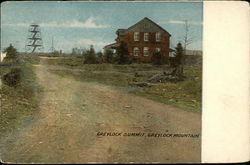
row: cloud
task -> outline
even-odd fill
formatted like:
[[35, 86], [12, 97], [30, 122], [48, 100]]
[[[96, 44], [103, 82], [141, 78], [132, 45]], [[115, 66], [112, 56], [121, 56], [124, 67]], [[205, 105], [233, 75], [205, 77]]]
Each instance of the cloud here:
[[81, 39], [77, 41], [77, 45], [90, 46], [91, 45], [95, 46], [100, 47], [107, 45], [107, 43], [101, 41], [97, 41], [89, 39]]
[[[171, 20], [167, 22], [162, 22], [166, 24], [166, 23], [169, 24], [185, 24], [186, 22], [184, 21], [175, 20]], [[187, 24], [192, 25], [202, 25], [203, 23], [202, 22], [192, 21], [187, 21], [187, 23]]]
[[31, 24], [21, 23], [18, 23], [14, 24], [2, 24], [2, 26], [14, 26], [23, 27], [27, 27]]
[[[111, 26], [98, 24], [95, 22], [96, 18], [92, 17], [90, 17], [87, 19], [83, 22], [77, 21], [79, 20], [75, 20], [68, 22], [70, 21], [63, 23], [52, 22], [46, 23], [40, 23], [39, 25], [42, 27], [58, 27], [75, 28], [107, 28]], [[23, 23], [18, 23], [16, 24], [2, 24], [5, 26], [18, 26], [27, 27], [31, 24]]]

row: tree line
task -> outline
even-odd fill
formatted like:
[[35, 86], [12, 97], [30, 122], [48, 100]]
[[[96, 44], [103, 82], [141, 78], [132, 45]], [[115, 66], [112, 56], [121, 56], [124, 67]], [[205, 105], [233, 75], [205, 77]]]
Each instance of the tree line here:
[[[115, 53], [111, 50], [110, 49], [106, 49], [103, 54], [101, 51], [100, 51], [96, 53], [92, 44], [89, 49], [83, 52], [82, 55], [84, 59], [84, 64], [99, 64], [103, 63], [120, 64], [130, 64], [134, 62], [129, 58], [128, 51], [126, 44], [123, 41], [117, 48]], [[183, 75], [184, 57], [184, 50], [181, 43], [178, 43], [175, 49], [175, 55], [174, 59], [170, 64], [171, 68], [175, 68], [174, 73], [176, 75], [181, 76]], [[17, 60], [18, 58], [17, 54], [18, 54], [16, 49], [10, 44], [10, 46], [6, 48], [5, 48], [4, 52], [6, 52], [6, 59], [12, 59]], [[164, 64], [163, 56], [161, 52], [155, 52], [152, 57], [151, 62], [156, 65], [160, 65]]]

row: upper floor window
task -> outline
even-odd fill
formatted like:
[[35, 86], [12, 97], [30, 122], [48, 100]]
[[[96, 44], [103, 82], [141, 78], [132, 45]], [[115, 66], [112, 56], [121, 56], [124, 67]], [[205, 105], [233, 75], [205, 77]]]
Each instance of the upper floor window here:
[[134, 32], [134, 41], [139, 41], [139, 32]]
[[161, 33], [157, 32], [156, 35], [156, 41], [159, 42], [161, 41]]
[[136, 46], [133, 50], [134, 56], [138, 56], [140, 53], [138, 46], [137, 48]]
[[148, 47], [144, 47], [143, 50], [143, 54], [144, 56], [148, 56], [149, 54], [149, 48]]
[[149, 41], [149, 33], [144, 33], [144, 41]]

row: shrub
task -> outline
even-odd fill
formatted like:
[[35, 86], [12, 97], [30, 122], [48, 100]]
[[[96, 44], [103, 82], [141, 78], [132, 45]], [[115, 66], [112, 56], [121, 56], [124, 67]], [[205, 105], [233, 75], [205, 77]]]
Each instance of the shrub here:
[[111, 50], [107, 49], [108, 50], [105, 50], [104, 54], [104, 58], [103, 58], [105, 63], [113, 63], [114, 59], [114, 54]]
[[4, 52], [6, 53], [6, 58], [11, 58], [14, 59], [12, 58], [16, 59], [17, 57], [17, 51], [12, 45], [11, 43], [10, 46], [6, 48], [5, 48]]
[[3, 76], [2, 79], [3, 83], [9, 86], [14, 87], [15, 87], [20, 83], [21, 79], [21, 72], [22, 72], [20, 68], [15, 68], [11, 69], [11, 71]]
[[122, 42], [121, 43], [120, 45], [117, 49], [116, 56], [116, 60], [115, 60], [117, 64], [130, 64], [131, 62], [128, 55], [128, 51], [126, 43]]
[[87, 51], [84, 62], [86, 64], [94, 64], [98, 63], [98, 61], [95, 54], [95, 49], [94, 51], [93, 45], [91, 45], [89, 50]]
[[163, 63], [163, 57], [162, 53], [158, 52], [155, 52], [152, 57], [151, 59], [153, 64], [156, 65], [162, 65]]
[[100, 64], [104, 62], [104, 60], [103, 53], [101, 52], [99, 52], [95, 55], [97, 55], [97, 62]]

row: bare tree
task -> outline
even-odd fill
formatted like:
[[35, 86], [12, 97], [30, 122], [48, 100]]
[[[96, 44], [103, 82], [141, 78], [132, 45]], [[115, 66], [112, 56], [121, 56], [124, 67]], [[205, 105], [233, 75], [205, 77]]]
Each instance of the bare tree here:
[[190, 23], [189, 25], [188, 20], [185, 20], [185, 33], [183, 37], [183, 45], [184, 55], [186, 55], [187, 46], [191, 44], [192, 43], [193, 43], [194, 38], [192, 37], [190, 29]]
[[189, 45], [193, 42], [194, 38], [192, 36], [190, 29], [190, 25], [187, 20], [185, 20], [185, 24], [184, 35], [181, 42], [178, 43], [175, 51], [175, 57], [176, 55], [175, 62], [175, 68], [172, 73], [172, 75], [175, 75], [182, 79], [184, 77], [184, 73], [185, 55], [188, 53], [186, 52], [188, 45]]

